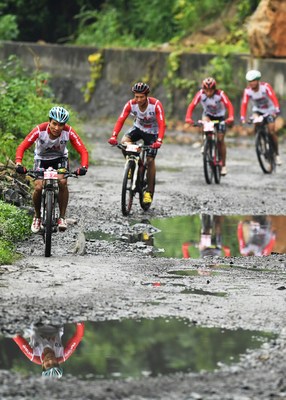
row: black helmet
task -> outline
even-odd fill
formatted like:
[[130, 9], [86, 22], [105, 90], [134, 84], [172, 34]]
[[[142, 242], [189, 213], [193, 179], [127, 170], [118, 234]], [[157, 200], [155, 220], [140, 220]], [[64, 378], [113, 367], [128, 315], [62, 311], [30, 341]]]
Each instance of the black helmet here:
[[140, 93], [145, 94], [147, 95], [150, 91], [150, 88], [148, 84], [141, 82], [139, 82], [135, 84], [134, 85], [132, 88], [132, 92]]

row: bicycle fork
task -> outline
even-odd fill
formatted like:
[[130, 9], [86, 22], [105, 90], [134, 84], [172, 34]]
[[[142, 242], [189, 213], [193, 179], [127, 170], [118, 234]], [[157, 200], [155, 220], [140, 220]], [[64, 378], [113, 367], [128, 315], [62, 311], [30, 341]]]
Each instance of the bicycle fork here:
[[128, 156], [126, 160], [125, 169], [128, 168], [129, 162], [132, 161], [133, 161], [135, 165], [133, 174], [132, 179], [131, 191], [135, 191], [137, 181], [138, 171], [138, 157]]

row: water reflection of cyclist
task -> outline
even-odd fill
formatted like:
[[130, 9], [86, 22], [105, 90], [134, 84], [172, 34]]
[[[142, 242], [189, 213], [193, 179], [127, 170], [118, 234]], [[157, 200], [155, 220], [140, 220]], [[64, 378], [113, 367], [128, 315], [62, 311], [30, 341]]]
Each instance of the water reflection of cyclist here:
[[84, 332], [84, 323], [76, 323], [76, 332], [68, 341], [64, 347], [62, 343], [62, 338], [64, 331], [63, 326], [59, 326], [39, 324], [32, 324], [32, 326], [25, 331], [24, 336], [29, 337], [30, 341], [28, 342], [22, 335], [16, 335], [13, 339], [17, 344], [23, 353], [33, 362], [42, 366], [42, 376], [48, 376], [58, 378], [62, 378], [63, 371], [60, 364], [66, 361], [73, 353], [82, 339]]
[[253, 216], [251, 220], [240, 221], [238, 225], [237, 232], [240, 253], [245, 256], [249, 256], [253, 255], [258, 256], [265, 256], [270, 254], [275, 244], [276, 239], [276, 235], [272, 228], [272, 224], [269, 218], [265, 216]]
[[[221, 231], [222, 221], [223, 217], [214, 215], [202, 214], [201, 217], [201, 229], [200, 242], [195, 246], [199, 249], [201, 257], [210, 256], [221, 256], [230, 257], [230, 249], [222, 244], [222, 236]], [[191, 242], [187, 242], [182, 245], [183, 258], [190, 258], [189, 248], [195, 244]]]
[[[203, 80], [201, 90], [198, 91], [189, 105], [186, 113], [185, 122], [192, 125], [194, 122], [192, 118], [192, 114], [196, 106], [200, 103], [203, 108], [203, 112], [202, 119], [207, 121], [214, 120], [224, 121], [228, 124], [232, 124], [234, 120], [234, 109], [232, 104], [228, 97], [223, 91], [216, 88], [216, 82], [214, 78], [210, 77]], [[227, 175], [226, 165], [226, 147], [224, 139], [226, 129], [225, 124], [217, 124], [219, 148], [221, 153], [223, 167], [222, 165], [221, 175]], [[225, 121], [225, 119], [226, 109], [228, 112], [228, 118]]]
[[246, 75], [246, 79], [248, 83], [248, 87], [244, 89], [243, 96], [240, 113], [241, 115], [241, 121], [244, 125], [245, 121], [249, 99], [253, 103], [252, 110], [254, 117], [265, 114], [269, 114], [266, 118], [267, 123], [269, 131], [272, 136], [276, 152], [276, 164], [281, 165], [282, 163], [279, 154], [278, 144], [278, 140], [275, 123], [275, 120], [278, 114], [280, 114], [280, 108], [278, 100], [276, 95], [273, 89], [269, 83], [264, 82], [260, 82], [261, 76], [261, 72], [257, 70], [249, 70]]

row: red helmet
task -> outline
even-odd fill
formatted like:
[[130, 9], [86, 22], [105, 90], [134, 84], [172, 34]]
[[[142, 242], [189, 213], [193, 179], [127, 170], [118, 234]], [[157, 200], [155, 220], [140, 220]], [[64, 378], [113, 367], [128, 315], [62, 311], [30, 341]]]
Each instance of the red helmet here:
[[204, 79], [202, 83], [202, 89], [215, 89], [216, 87], [216, 82], [214, 78], [210, 77], [209, 77], [205, 79]]
[[135, 84], [134, 85], [132, 88], [132, 92], [140, 93], [145, 94], [147, 95], [150, 91], [150, 88], [148, 84], [141, 82], [139, 82]]

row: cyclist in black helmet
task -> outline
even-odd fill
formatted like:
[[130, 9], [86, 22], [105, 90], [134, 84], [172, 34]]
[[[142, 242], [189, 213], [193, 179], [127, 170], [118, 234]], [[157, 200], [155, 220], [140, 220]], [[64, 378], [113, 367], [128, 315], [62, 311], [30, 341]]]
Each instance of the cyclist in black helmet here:
[[[24, 156], [24, 152], [35, 143], [34, 160], [34, 169], [52, 167], [56, 169], [68, 167], [68, 157], [67, 142], [70, 141], [72, 145], [81, 156], [81, 166], [75, 171], [79, 175], [85, 175], [88, 167], [88, 153], [86, 148], [77, 133], [67, 123], [69, 119], [69, 113], [64, 107], [56, 106], [49, 111], [49, 122], [41, 123], [32, 130], [18, 147], [16, 151], [16, 172], [24, 174], [28, 171], [22, 164], [22, 160]], [[67, 224], [65, 216], [68, 203], [69, 191], [68, 193], [67, 179], [63, 179], [64, 175], [59, 175], [59, 199], [60, 217], [58, 221], [58, 227], [61, 232], [67, 230]], [[35, 188], [33, 198], [35, 213], [32, 224], [31, 229], [33, 233], [38, 233], [41, 228], [41, 217], [40, 213], [41, 205], [42, 179], [35, 180]]]
[[148, 84], [142, 82], [138, 82], [132, 87], [132, 91], [134, 94], [134, 98], [128, 101], [125, 105], [115, 125], [113, 133], [111, 137], [108, 141], [111, 145], [118, 145], [117, 137], [121, 130], [126, 119], [130, 114], [134, 119], [133, 127], [123, 136], [121, 143], [132, 142], [136, 142], [141, 139], [143, 140], [145, 145], [151, 145], [152, 148], [147, 150], [147, 156], [148, 170], [147, 177], [148, 185], [147, 190], [144, 194], [143, 200], [146, 204], [152, 202], [155, 185], [155, 177], [156, 173], [155, 158], [157, 154], [157, 150], [161, 147], [165, 132], [165, 119], [163, 106], [158, 99], [148, 96], [150, 89]]

